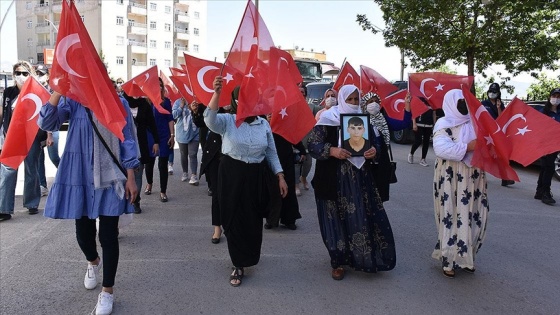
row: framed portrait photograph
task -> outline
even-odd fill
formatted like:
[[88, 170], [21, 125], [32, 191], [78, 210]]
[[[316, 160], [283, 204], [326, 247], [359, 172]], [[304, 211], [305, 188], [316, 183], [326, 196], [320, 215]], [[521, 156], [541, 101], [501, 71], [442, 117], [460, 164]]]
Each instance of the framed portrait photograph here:
[[369, 114], [340, 114], [341, 124], [341, 139], [342, 147], [350, 152], [352, 156], [363, 156], [365, 151], [371, 148], [371, 144], [369, 130]]

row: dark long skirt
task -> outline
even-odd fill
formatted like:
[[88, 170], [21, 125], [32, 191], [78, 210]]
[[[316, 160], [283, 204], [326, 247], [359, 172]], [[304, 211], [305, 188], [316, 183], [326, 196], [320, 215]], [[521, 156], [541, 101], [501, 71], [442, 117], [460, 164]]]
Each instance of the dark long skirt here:
[[396, 262], [396, 256], [395, 245], [391, 227], [378, 192], [373, 183], [371, 171], [365, 167], [359, 170], [345, 160], [337, 172], [338, 180], [336, 184], [338, 188], [338, 198], [334, 200], [326, 200], [316, 199], [319, 222], [322, 238], [331, 258], [331, 266], [335, 268], [346, 265], [350, 266], [356, 270], [371, 273], [393, 269]]
[[266, 217], [265, 211], [268, 197], [268, 190], [265, 179], [270, 171], [264, 162], [251, 164], [236, 160], [224, 155], [220, 163], [218, 177], [218, 197], [221, 216], [221, 222], [227, 239], [228, 249], [234, 267], [247, 267], [255, 265], [259, 262], [262, 242], [263, 217]]
[[210, 190], [213, 192], [212, 197], [211, 213], [212, 223], [213, 226], [221, 226], [220, 211], [219, 207], [218, 192], [218, 174], [221, 157], [215, 157], [208, 165], [205, 173], [208, 183], [209, 181]]

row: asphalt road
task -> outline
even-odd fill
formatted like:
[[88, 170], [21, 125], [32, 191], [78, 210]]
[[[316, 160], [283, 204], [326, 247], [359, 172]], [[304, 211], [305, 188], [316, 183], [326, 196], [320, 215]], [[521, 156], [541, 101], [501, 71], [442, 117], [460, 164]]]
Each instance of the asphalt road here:
[[[198, 188], [181, 181], [177, 161], [175, 175], [171, 176], [168, 192], [169, 202], [164, 204], [159, 201], [158, 184], [154, 184], [153, 193], [142, 200], [143, 213], [135, 216], [132, 224], [120, 231], [120, 262], [116, 281], [114, 314], [560, 314], [560, 270], [556, 264], [560, 261], [560, 205], [550, 207], [533, 198], [539, 169], [516, 168], [522, 181], [510, 187], [500, 187], [500, 180], [489, 175], [490, 218], [486, 240], [477, 257], [477, 271], [473, 275], [459, 272], [455, 279], [443, 278], [439, 262], [430, 257], [437, 238], [432, 200], [433, 152], [428, 155], [429, 168], [405, 163], [409, 145], [394, 145], [394, 154], [398, 164], [398, 183], [391, 186], [391, 200], [385, 204], [395, 237], [397, 248], [397, 264], [395, 270], [373, 274], [349, 271], [341, 282], [331, 279], [329, 257], [320, 237], [312, 189], [299, 198], [302, 217], [296, 231], [280, 228], [264, 231], [261, 262], [256, 266], [248, 268], [242, 286], [235, 288], [230, 286], [227, 280], [232, 269], [224, 237], [219, 245], [211, 244], [210, 198], [207, 194], [204, 180]], [[16, 213], [12, 220], [0, 223], [0, 314], [89, 314], [94, 307], [100, 288], [89, 291], [82, 286], [86, 262], [76, 243], [73, 220], [50, 220], [40, 215], [29, 216], [19, 195], [16, 200]], [[560, 182], [554, 181], [553, 192], [560, 196]]]

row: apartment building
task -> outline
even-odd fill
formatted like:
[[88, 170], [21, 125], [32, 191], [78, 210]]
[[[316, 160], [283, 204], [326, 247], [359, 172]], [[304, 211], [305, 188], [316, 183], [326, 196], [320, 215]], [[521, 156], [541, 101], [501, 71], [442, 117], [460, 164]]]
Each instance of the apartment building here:
[[[77, 9], [80, 14], [94, 45], [108, 67], [112, 78], [121, 78], [128, 80], [154, 65], [168, 73], [170, 67], [177, 67], [184, 62], [183, 52], [200, 57], [206, 54], [207, 44], [207, 2], [198, 0], [74, 0]], [[59, 26], [63, 0], [17, 0], [16, 5], [16, 13], [18, 58], [29, 61], [34, 64], [45, 63], [44, 49], [54, 49]]]

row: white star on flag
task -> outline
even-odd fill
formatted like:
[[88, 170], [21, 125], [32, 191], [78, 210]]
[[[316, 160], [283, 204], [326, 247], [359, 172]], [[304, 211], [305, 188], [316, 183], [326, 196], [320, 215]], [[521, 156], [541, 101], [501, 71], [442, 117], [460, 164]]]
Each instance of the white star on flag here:
[[517, 127], [518, 131], [515, 135], [519, 134], [523, 135], [527, 132], [531, 131], [533, 130], [529, 130], [528, 127], [528, 126], [523, 127], [525, 128], [518, 128]]
[[443, 90], [444, 84], [443, 86], [440, 82], [436, 87], [436, 92], [439, 91]]
[[282, 109], [279, 113], [281, 116], [282, 114], [282, 120], [285, 116], [289, 116], [288, 115], [286, 111], [286, 108], [282, 108]]
[[252, 73], [251, 74], [252, 68], [251, 66], [249, 73], [245, 75], [245, 77], [254, 78], [253, 74]]
[[232, 74], [229, 73], [228, 72], [224, 78], [224, 80], [228, 81], [225, 83], [228, 84], [232, 79], [233, 81], [233, 77]]
[[490, 144], [494, 145], [494, 143], [492, 137], [488, 136], [483, 137], [485, 138], [487, 142], [486, 141], [486, 145]]

